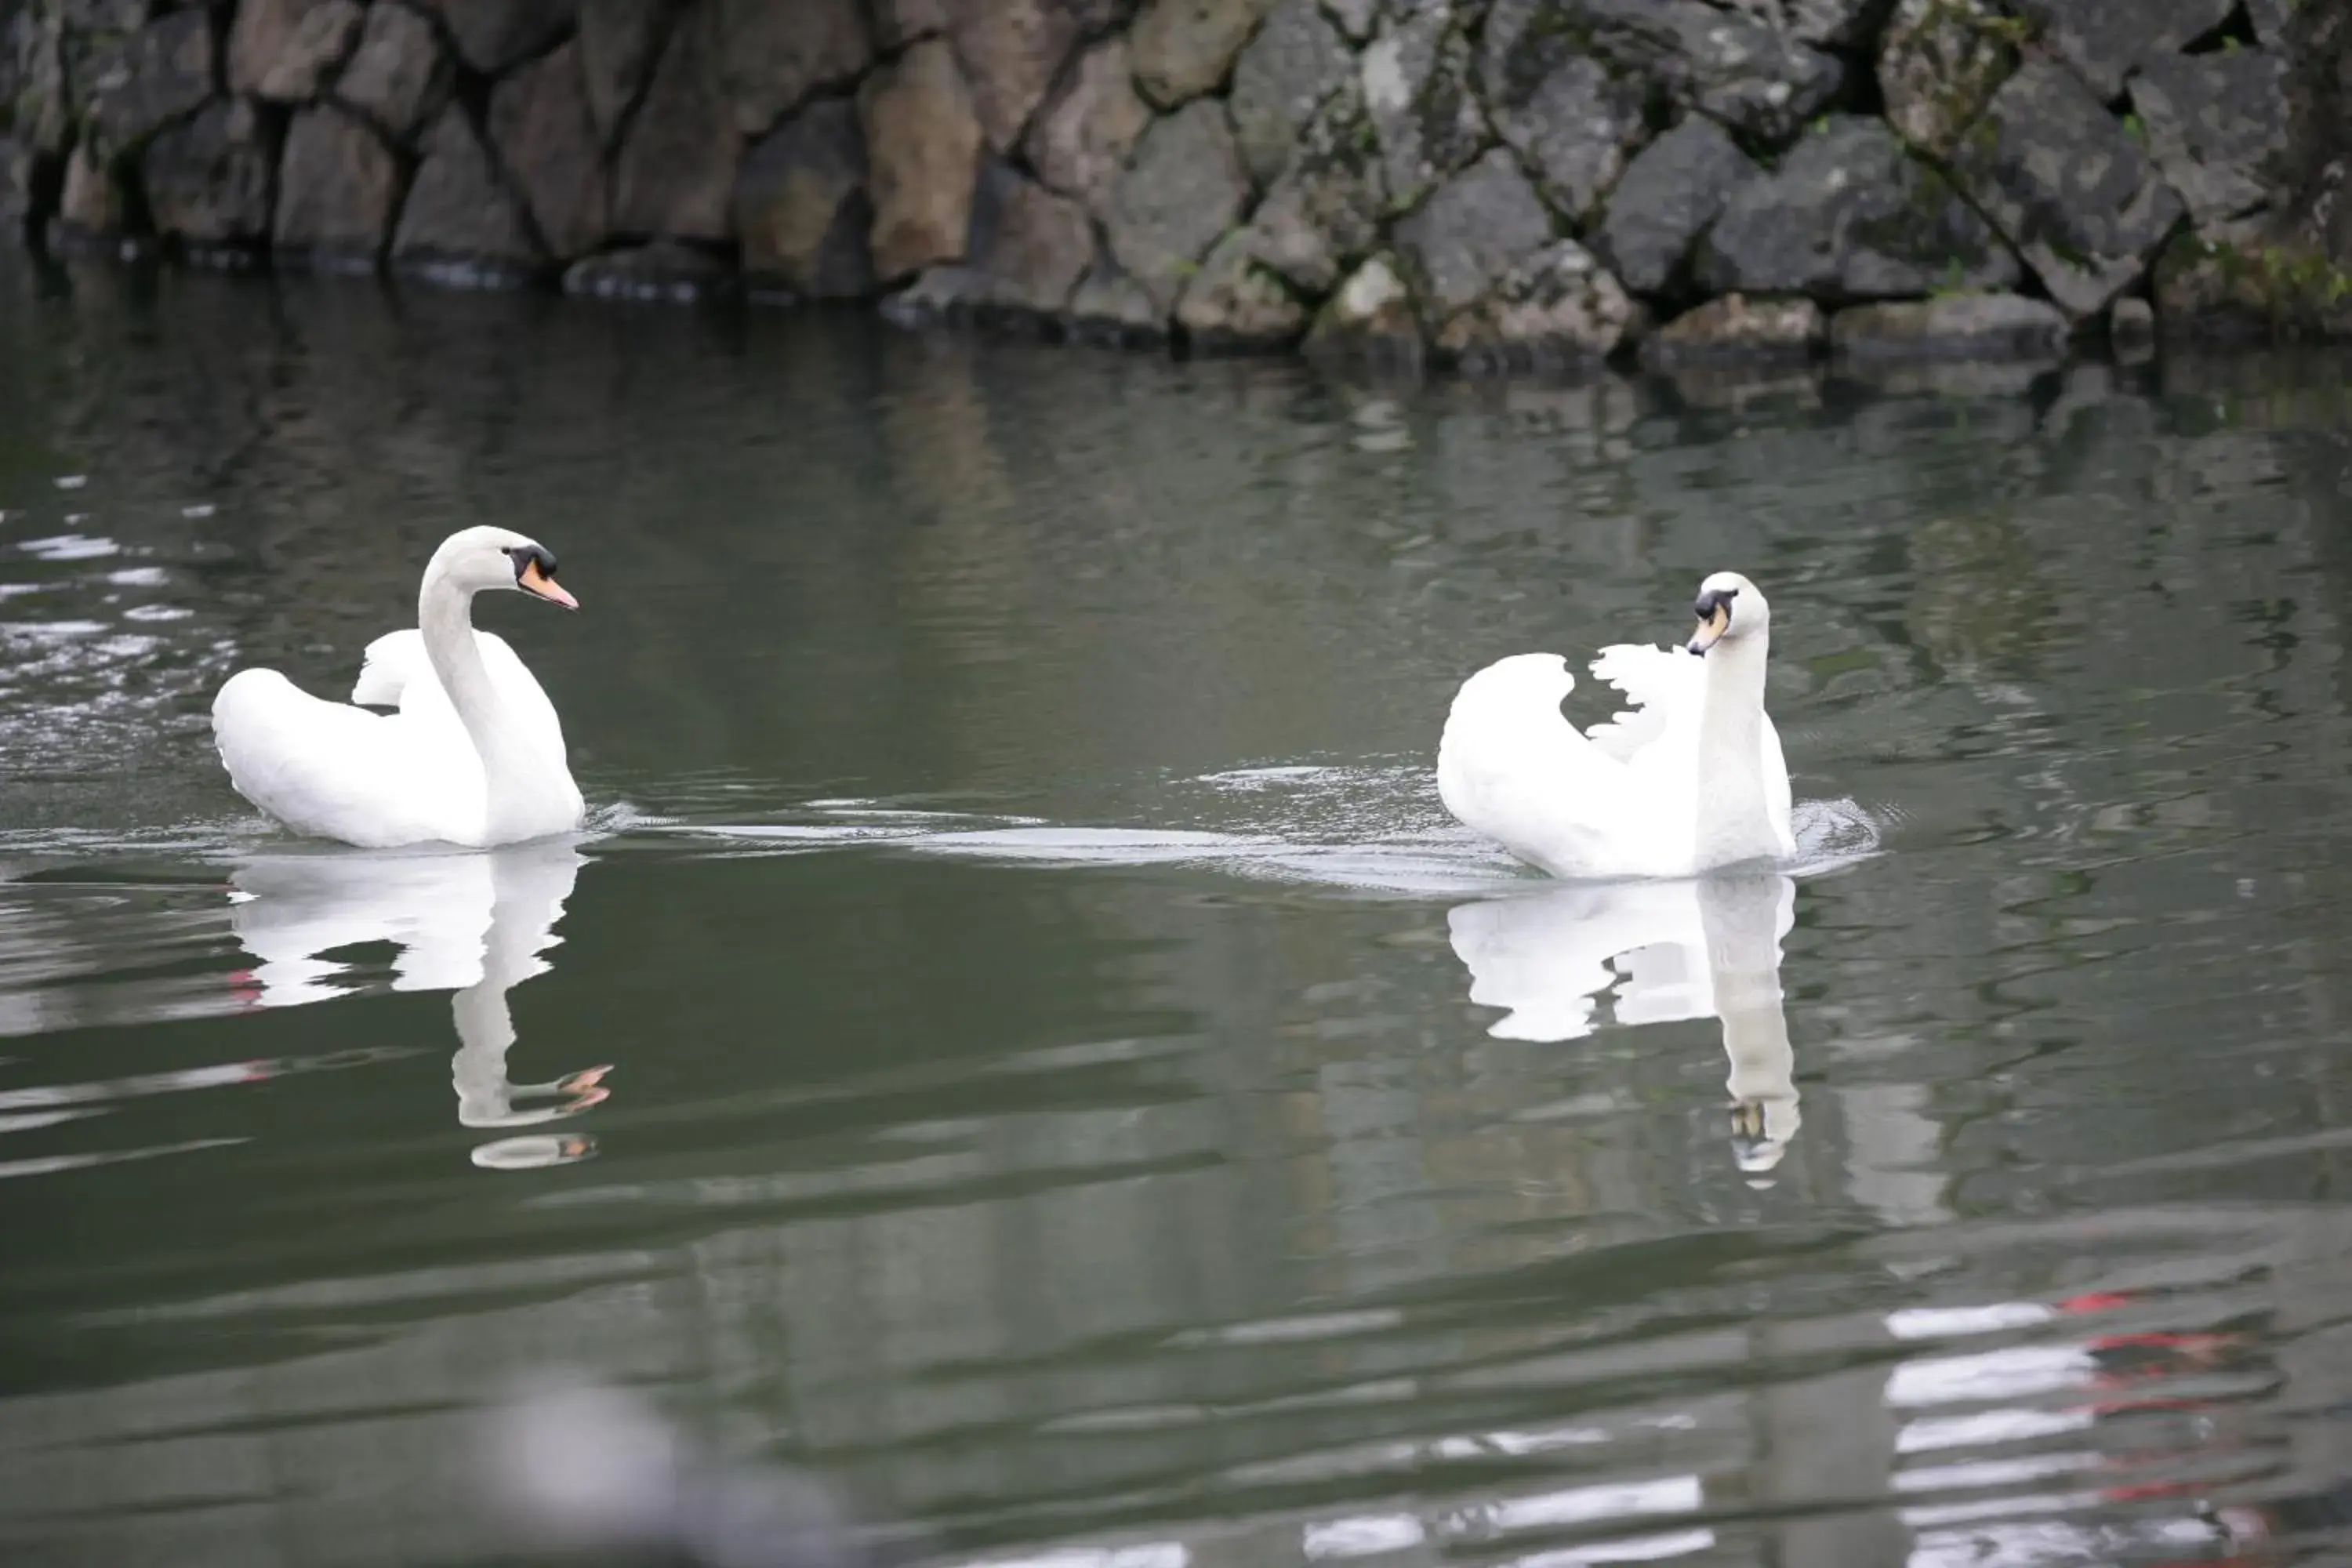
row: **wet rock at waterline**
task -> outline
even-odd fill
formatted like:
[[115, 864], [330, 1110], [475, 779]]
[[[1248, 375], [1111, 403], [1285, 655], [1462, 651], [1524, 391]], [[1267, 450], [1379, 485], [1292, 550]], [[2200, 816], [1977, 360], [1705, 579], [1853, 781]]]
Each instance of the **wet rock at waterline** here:
[[755, 145], [744, 159], [734, 195], [735, 226], [740, 237], [743, 271], [753, 279], [778, 283], [811, 299], [851, 299], [871, 292], [876, 281], [867, 239], [872, 222], [864, 139], [856, 107], [846, 100], [820, 100]]
[[1656, 369], [1807, 358], [1816, 353], [1826, 338], [1826, 318], [1819, 306], [1810, 299], [1750, 299], [1736, 293], [1712, 300], [1682, 315], [1644, 339], [1640, 351], [1643, 364]]
[[1198, 100], [1155, 122], [1139, 142], [1129, 168], [1113, 193], [1104, 226], [1110, 250], [1123, 269], [1149, 292], [1162, 314], [1171, 312], [1184, 283], [1211, 246], [1238, 221], [1250, 191], [1247, 177], [1221, 106], [1211, 100]]
[[1838, 311], [1830, 323], [1832, 353], [1843, 359], [2051, 357], [2063, 351], [2070, 331], [2066, 317], [2049, 302], [2011, 294], [1954, 295], [1932, 300], [1878, 303]]
[[543, 266], [546, 259], [531, 235], [520, 207], [498, 177], [489, 155], [460, 107], [453, 105], [445, 110], [425, 141], [425, 154], [404, 205], [393, 245], [392, 260], [403, 271], [430, 273], [446, 280], [479, 285], [509, 283], [527, 277]]
[[918, 44], [866, 79], [857, 102], [870, 174], [873, 216], [870, 250], [877, 279], [893, 280], [931, 266], [960, 260], [964, 253], [983, 136], [968, 87], [948, 43], [936, 37]]
[[259, 112], [245, 100], [215, 100], [198, 114], [164, 130], [149, 143], [142, 163], [143, 189], [156, 232], [200, 246], [246, 245], [266, 240], [269, 232], [271, 187], [278, 146]]
[[1308, 357], [1394, 371], [1418, 372], [1425, 357], [1425, 344], [1411, 292], [1393, 257], [1383, 255], [1369, 258], [1349, 277], [1318, 313], [1305, 346]]
[[322, 106], [297, 113], [289, 127], [280, 169], [272, 235], [275, 250], [288, 259], [326, 268], [374, 268], [385, 248], [402, 187], [398, 162], [373, 131], [352, 115], [334, 108]]
[[1478, 374], [1524, 370], [1549, 373], [1599, 367], [1626, 339], [1640, 319], [1640, 309], [1592, 255], [1572, 240], [1558, 240], [1513, 265], [1481, 299], [1446, 322], [1435, 337], [1439, 357]]
[[499, 163], [526, 202], [540, 239], [555, 258], [565, 260], [588, 253], [603, 242], [609, 229], [605, 184], [593, 118], [588, 103], [576, 43], [568, 43], [516, 71], [498, 86], [490, 101], [489, 130]]

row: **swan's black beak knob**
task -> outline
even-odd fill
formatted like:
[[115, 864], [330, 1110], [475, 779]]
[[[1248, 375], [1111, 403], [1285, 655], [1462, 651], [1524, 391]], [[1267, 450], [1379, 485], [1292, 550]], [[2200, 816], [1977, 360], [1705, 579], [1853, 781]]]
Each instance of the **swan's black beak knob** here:
[[515, 564], [516, 584], [520, 590], [575, 611], [580, 607], [576, 598], [556, 582], [557, 563], [554, 554], [541, 545], [514, 546], [509, 552]]
[[1704, 656], [1727, 631], [1731, 618], [1731, 602], [1738, 591], [1703, 590], [1695, 602], [1694, 610], [1700, 623], [1698, 628], [1686, 646], [1686, 652]]

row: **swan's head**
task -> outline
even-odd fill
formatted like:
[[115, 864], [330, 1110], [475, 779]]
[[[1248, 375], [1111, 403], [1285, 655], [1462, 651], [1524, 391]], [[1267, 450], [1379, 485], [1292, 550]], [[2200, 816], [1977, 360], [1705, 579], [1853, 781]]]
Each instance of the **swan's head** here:
[[1719, 641], [1763, 635], [1769, 628], [1769, 608], [1767, 601], [1752, 582], [1738, 573], [1717, 573], [1705, 579], [1693, 606], [1699, 624], [1686, 648], [1690, 653], [1703, 656]]
[[481, 525], [454, 533], [440, 546], [427, 570], [428, 579], [436, 575], [465, 594], [506, 590], [520, 591], [570, 609], [579, 609], [577, 599], [557, 583], [557, 562], [554, 553], [531, 539], [509, 530]]

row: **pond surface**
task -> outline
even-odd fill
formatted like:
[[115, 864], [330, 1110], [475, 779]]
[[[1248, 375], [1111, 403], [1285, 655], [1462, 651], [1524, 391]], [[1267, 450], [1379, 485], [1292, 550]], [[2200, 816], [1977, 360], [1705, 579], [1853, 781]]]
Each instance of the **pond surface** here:
[[[477, 1412], [521, 1370], [560, 1363], [636, 1388], [730, 1461], [813, 1465], [937, 1561], [1097, 1568], [2317, 1562], [2352, 1521], [2352, 439], [2343, 357], [2229, 359], [1843, 383], [1357, 387], [1297, 369], [898, 335], [863, 321], [378, 292], [366, 286], [32, 271], [0, 269], [0, 1551], [11, 1563], [441, 1563], [499, 1550], [467, 1496]], [[1546, 885], [1453, 827], [1434, 799], [1433, 747], [1454, 685], [1503, 653], [1682, 636], [1697, 579], [1726, 566], [1757, 577], [1776, 605], [1772, 700], [1809, 826], [1802, 876], [1638, 889]], [[210, 692], [248, 662], [341, 696], [372, 636], [410, 622], [420, 563], [446, 531], [488, 521], [545, 541], [585, 613], [485, 602], [561, 709], [596, 833], [488, 856], [360, 856], [291, 840], [233, 796], [208, 743]]]

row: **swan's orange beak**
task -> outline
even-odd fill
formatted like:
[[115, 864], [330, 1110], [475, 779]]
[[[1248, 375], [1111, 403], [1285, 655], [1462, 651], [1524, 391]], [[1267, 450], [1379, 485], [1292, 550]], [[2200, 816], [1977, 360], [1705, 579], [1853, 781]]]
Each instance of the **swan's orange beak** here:
[[524, 591], [571, 610], [578, 610], [580, 606], [575, 597], [551, 577], [542, 574], [537, 561], [528, 561], [517, 577], [518, 586]]
[[1687, 651], [1703, 656], [1721, 638], [1729, 625], [1730, 614], [1727, 604], [1717, 603], [1709, 613], [1702, 616], [1696, 631], [1687, 644]]

